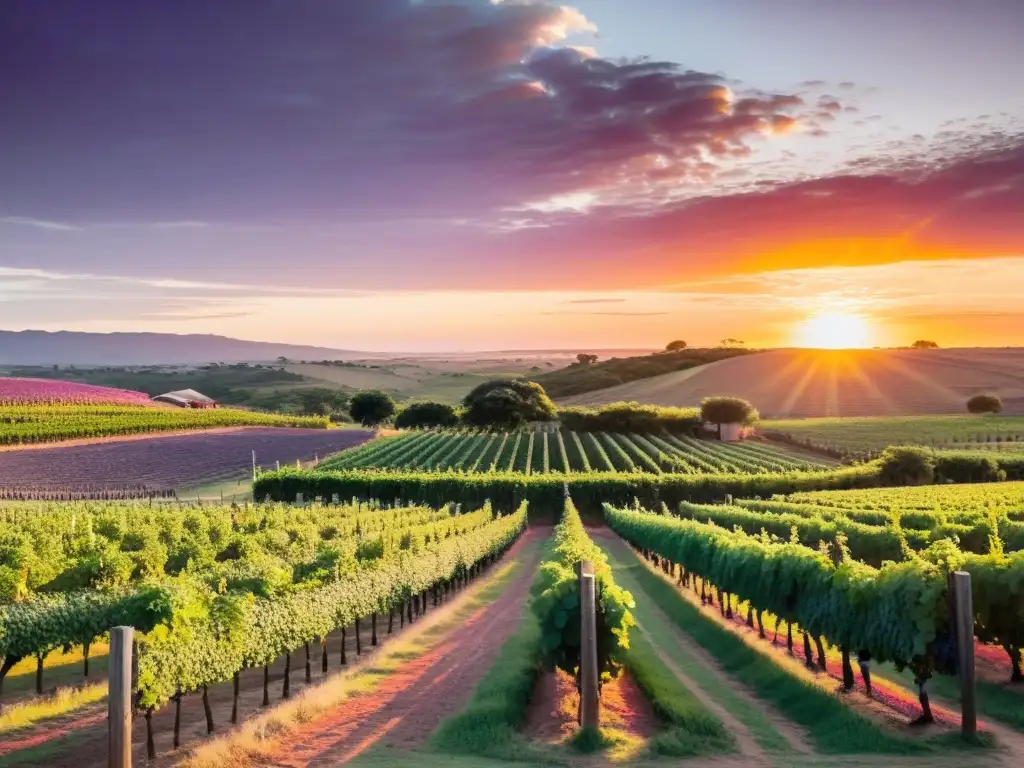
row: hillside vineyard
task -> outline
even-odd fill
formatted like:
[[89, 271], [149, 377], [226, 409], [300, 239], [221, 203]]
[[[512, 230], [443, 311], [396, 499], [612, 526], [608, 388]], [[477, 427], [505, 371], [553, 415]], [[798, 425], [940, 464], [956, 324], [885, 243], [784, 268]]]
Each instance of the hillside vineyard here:
[[469, 473], [510, 472], [527, 474], [598, 472], [706, 474], [758, 474], [822, 469], [827, 463], [757, 443], [727, 444], [664, 432], [660, 434], [524, 430], [511, 432], [482, 432], [460, 431], [407, 433], [346, 452], [321, 464], [318, 469], [330, 470], [381, 468], [398, 470], [459, 471]]

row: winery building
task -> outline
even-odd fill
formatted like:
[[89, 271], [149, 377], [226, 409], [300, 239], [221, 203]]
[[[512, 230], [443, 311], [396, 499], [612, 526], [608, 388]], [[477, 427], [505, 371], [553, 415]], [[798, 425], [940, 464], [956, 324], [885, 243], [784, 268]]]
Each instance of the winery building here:
[[181, 407], [194, 408], [216, 408], [218, 403], [214, 400], [192, 389], [187, 389], [170, 392], [152, 397], [154, 401], [166, 403]]

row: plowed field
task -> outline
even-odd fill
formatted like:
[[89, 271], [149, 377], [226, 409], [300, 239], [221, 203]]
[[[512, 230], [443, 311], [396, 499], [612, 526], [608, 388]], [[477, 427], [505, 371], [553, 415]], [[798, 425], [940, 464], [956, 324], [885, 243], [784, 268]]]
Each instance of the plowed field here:
[[153, 490], [193, 487], [206, 482], [242, 473], [251, 468], [254, 450], [257, 463], [265, 468], [326, 455], [362, 443], [374, 435], [368, 430], [340, 429], [336, 430], [252, 428], [218, 433], [201, 433], [7, 452], [0, 454], [0, 488], [69, 491], [144, 485]]
[[691, 370], [659, 376], [566, 399], [567, 405], [588, 405], [630, 400], [667, 406], [692, 406], [711, 395], [732, 395], [747, 398], [767, 417], [875, 416], [966, 413], [966, 399], [981, 392], [993, 392], [1001, 396], [1006, 414], [1024, 414], [1024, 348], [996, 349], [902, 350], [777, 350], [726, 360]]

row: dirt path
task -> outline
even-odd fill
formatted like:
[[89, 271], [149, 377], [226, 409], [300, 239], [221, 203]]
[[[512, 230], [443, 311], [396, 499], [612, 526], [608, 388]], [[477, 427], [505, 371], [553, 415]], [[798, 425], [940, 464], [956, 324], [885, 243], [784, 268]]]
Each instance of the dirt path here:
[[[657, 604], [651, 601], [649, 607], [656, 617], [670, 629], [673, 639], [687, 655], [699, 661], [702, 666], [713, 673], [721, 687], [728, 689], [762, 715], [779, 733], [786, 741], [794, 752], [804, 755], [813, 754], [813, 750], [801, 729], [766, 705], [745, 686], [737, 681], [722, 669], [711, 655], [684, 633], [679, 631]], [[646, 627], [640, 625], [639, 629], [649, 641], [657, 654], [673, 673], [708, 709], [720, 719], [735, 736], [742, 756], [763, 758], [764, 751], [754, 738], [747, 726], [712, 697], [689, 676], [685, 674], [667, 652], [659, 646]], [[626, 544], [607, 528], [591, 529], [591, 535], [595, 537], [621, 561], [628, 563], [635, 561], [642, 567], [646, 567]]]
[[519, 625], [531, 582], [540, 560], [540, 545], [548, 529], [532, 529], [525, 534], [517, 545], [521, 551], [509, 555], [521, 558], [522, 566], [496, 601], [478, 610], [460, 625], [445, 632], [428, 652], [410, 660], [371, 691], [354, 696], [332, 712], [290, 735], [280, 743], [269, 764], [277, 766], [332, 766], [346, 763], [371, 747], [384, 745], [407, 749], [423, 745], [443, 719], [458, 712], [468, 700], [476, 684], [492, 666], [505, 640]]
[[[558, 744], [578, 733], [579, 692], [572, 676], [560, 669], [544, 672], [539, 676], [531, 698], [523, 731], [529, 738], [553, 745]], [[633, 738], [645, 742], [659, 731], [660, 722], [652, 706], [628, 671], [624, 671], [615, 678], [602, 684], [600, 701], [600, 726], [613, 728]]]

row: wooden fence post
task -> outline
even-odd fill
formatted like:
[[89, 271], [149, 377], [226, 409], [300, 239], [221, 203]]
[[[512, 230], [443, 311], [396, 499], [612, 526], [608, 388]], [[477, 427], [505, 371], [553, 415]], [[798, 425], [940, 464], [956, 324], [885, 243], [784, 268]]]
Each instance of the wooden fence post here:
[[110, 630], [109, 662], [108, 719], [108, 768], [131, 768], [132, 760], [131, 708], [133, 627], [115, 627]]
[[970, 573], [958, 571], [953, 574], [953, 578], [956, 610], [955, 623], [959, 675], [961, 690], [962, 733], [966, 735], [974, 735], [977, 729], [975, 667], [974, 628], [971, 582]]
[[581, 561], [579, 565], [581, 620], [580, 715], [581, 728], [597, 730], [599, 726], [599, 689], [596, 628], [596, 599], [594, 569], [592, 561]]

